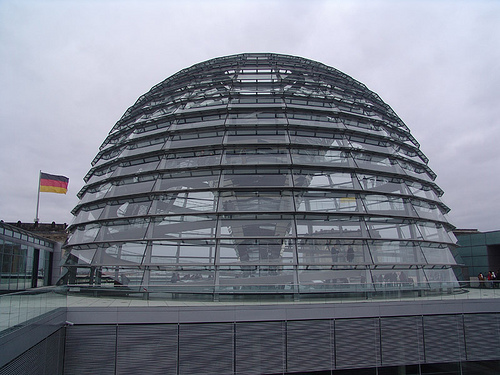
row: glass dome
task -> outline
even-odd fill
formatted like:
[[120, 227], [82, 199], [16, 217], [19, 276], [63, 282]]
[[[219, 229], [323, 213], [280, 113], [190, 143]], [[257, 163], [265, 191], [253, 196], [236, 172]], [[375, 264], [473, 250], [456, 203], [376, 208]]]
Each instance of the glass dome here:
[[435, 177], [410, 130], [388, 105], [365, 86], [340, 71], [317, 62], [295, 56], [250, 53], [212, 59], [182, 70], [154, 87], [125, 112], [104, 141], [85, 178], [86, 183], [80, 192], [66, 248], [67, 254], [65, 283], [95, 286], [113, 286], [180, 293], [237, 294], [304, 294], [355, 291], [422, 290], [457, 282], [451, 267], [456, 264], [451, 252], [456, 242], [445, 215], [449, 210], [439, 198], [443, 192], [434, 182]]

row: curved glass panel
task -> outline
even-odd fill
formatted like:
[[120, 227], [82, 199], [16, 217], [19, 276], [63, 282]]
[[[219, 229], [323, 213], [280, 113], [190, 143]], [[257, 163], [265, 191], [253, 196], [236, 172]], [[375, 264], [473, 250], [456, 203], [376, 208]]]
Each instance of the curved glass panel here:
[[193, 264], [214, 264], [216, 251], [215, 245], [215, 241], [211, 240], [201, 241], [192, 240], [188, 241], [154, 241], [152, 244], [152, 250], [150, 262], [145, 263], [157, 266], [161, 265], [184, 264], [188, 265]]

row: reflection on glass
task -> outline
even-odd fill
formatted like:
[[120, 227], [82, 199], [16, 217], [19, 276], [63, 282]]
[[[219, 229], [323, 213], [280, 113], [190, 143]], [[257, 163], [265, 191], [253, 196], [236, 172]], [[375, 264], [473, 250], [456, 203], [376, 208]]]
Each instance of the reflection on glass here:
[[369, 241], [368, 244], [373, 260], [375, 264], [401, 264], [405, 266], [412, 265], [417, 265], [425, 263], [421, 250], [417, 242], [411, 241], [382, 241], [379, 240], [375, 241]]
[[300, 170], [294, 173], [294, 185], [297, 187], [323, 188], [342, 189], [350, 189], [354, 188], [351, 173], [335, 171]]
[[207, 240], [201, 241], [192, 240], [188, 241], [165, 241], [153, 242], [151, 258], [150, 263], [155, 265], [184, 264], [213, 264], [215, 259], [215, 241]]
[[304, 211], [311, 212], [309, 211], [328, 212], [351, 212], [358, 211], [358, 205], [355, 195], [347, 193], [333, 193], [317, 191], [303, 191], [305, 192], [298, 193], [295, 198], [297, 211]]
[[284, 191], [280, 192], [272, 191], [222, 191], [220, 197], [220, 211], [253, 212], [260, 212], [267, 211], [284, 212], [293, 210], [293, 204], [291, 191]]
[[219, 255], [219, 262], [226, 264], [253, 264], [257, 263], [272, 264], [289, 264], [294, 262], [295, 254], [293, 243], [289, 240], [281, 239], [237, 239], [229, 240], [229, 239], [220, 240]]

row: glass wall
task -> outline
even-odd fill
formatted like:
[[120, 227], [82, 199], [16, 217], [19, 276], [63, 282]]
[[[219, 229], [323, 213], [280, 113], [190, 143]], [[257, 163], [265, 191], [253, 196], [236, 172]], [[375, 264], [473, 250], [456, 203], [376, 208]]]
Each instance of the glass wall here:
[[0, 293], [10, 291], [16, 291], [34, 287], [38, 287], [50, 285], [51, 269], [51, 255], [53, 251], [54, 245], [51, 241], [41, 238], [4, 223], [0, 223]]

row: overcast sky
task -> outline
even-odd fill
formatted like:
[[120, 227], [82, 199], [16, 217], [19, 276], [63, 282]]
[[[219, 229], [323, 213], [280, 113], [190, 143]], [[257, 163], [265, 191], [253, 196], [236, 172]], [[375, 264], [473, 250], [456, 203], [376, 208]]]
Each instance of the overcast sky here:
[[430, 160], [429, 166], [438, 176], [436, 182], [445, 192], [442, 199], [451, 209], [448, 219], [458, 228], [475, 228], [483, 231], [500, 230], [500, 10], [500, 1], [322, 1], [318, 0], [254, 1], [89, 0], [85, 1], [0, 0], [0, 220], [33, 222], [35, 216], [39, 171], [68, 176], [70, 180], [68, 195], [41, 193], [39, 218], [41, 222], [72, 222], [71, 210], [78, 202], [76, 195], [83, 185], [83, 178], [106, 135], [128, 107], [153, 86], [181, 69], [214, 57], [245, 52], [273, 52], [302, 56], [334, 67], [362, 82], [389, 104], [408, 126]]

